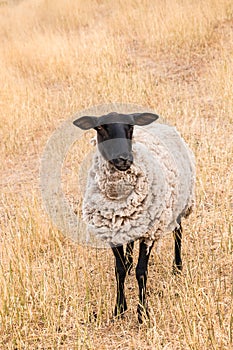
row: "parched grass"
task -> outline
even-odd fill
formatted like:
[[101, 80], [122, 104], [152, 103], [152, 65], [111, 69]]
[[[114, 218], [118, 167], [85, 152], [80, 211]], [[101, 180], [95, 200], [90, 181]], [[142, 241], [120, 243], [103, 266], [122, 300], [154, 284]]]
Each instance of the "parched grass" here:
[[[1, 197], [0, 214], [0, 349], [192, 349], [231, 349], [233, 345], [232, 273], [233, 171], [233, 94], [233, 3], [228, 0], [196, 0], [149, 1], [145, 0], [115, 1], [64, 1], [0, 1], [0, 77], [0, 147], [1, 151], [0, 176]], [[65, 237], [51, 224], [42, 207], [39, 185], [39, 169], [42, 150], [54, 129], [76, 112], [94, 105], [112, 102], [132, 103], [153, 109], [181, 132], [195, 153], [197, 166], [197, 209], [184, 224], [184, 242], [183, 249], [184, 273], [179, 279], [170, 275], [173, 256], [173, 243], [170, 235], [163, 241], [159, 257], [153, 250], [149, 268], [148, 293], [151, 318], [150, 324], [138, 325], [136, 315], [137, 287], [134, 275], [127, 277], [126, 290], [129, 309], [123, 320], [111, 321], [115, 298], [114, 260], [111, 251], [82, 247]], [[63, 171], [63, 188], [67, 195], [77, 195], [77, 173], [79, 162], [90, 147], [83, 140], [82, 144], [73, 146], [65, 161]], [[133, 258], [137, 259], [137, 247]]]

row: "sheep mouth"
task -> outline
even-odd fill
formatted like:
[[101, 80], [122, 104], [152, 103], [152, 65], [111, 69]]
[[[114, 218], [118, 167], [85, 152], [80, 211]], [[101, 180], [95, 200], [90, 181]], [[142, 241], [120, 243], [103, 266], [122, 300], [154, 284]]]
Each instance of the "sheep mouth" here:
[[130, 161], [124, 162], [123, 164], [119, 164], [119, 162], [114, 161], [110, 161], [110, 162], [116, 170], [124, 172], [131, 168], [132, 162]]
[[131, 167], [131, 163], [130, 165], [122, 166], [116, 166], [115, 164], [115, 168], [118, 170], [124, 172], [122, 171], [126, 171]]

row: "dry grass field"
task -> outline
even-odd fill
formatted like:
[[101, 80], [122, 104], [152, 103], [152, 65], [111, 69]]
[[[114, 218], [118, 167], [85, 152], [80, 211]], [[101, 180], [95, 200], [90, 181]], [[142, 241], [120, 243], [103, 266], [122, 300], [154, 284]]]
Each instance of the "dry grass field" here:
[[[126, 2], [122, 0], [34, 0], [14, 1], [0, 0], [0, 190], [0, 349], [66, 349], [209, 350], [233, 348], [233, 122], [233, 0], [171, 0], [167, 1], [131, 0]], [[179, 278], [172, 277], [173, 243], [172, 236], [168, 236], [163, 243], [159, 257], [154, 250], [150, 260], [148, 288], [151, 323], [138, 326], [136, 313], [137, 297], [137, 285], [134, 275], [127, 277], [126, 292], [129, 309], [122, 320], [111, 321], [115, 298], [114, 260], [111, 251], [81, 247], [67, 238], [53, 226], [43, 208], [39, 186], [40, 158], [47, 140], [56, 128], [76, 112], [92, 106], [113, 102], [133, 103], [152, 109], [178, 128], [195, 153], [197, 166], [196, 209], [190, 218], [184, 222], [183, 273]]]

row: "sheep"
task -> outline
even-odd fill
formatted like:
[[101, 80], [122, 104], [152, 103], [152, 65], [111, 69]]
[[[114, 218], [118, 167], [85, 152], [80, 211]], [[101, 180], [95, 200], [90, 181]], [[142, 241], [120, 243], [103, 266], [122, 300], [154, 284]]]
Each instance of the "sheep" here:
[[[139, 239], [139, 256], [136, 268], [136, 274], [139, 290], [139, 301], [137, 309], [139, 324], [149, 317], [146, 295], [146, 289], [149, 257], [154, 243], [160, 240], [169, 232], [173, 231], [175, 246], [175, 255], [173, 263], [173, 273], [180, 273], [182, 269], [181, 249], [182, 237], [181, 217], [186, 217], [191, 213], [194, 203], [195, 165], [194, 157], [190, 149], [175, 128], [165, 124], [154, 123], [160, 116], [150, 113], [120, 114], [113, 112], [100, 117], [84, 116], [76, 120], [72, 123], [83, 130], [95, 129], [97, 133], [97, 149], [89, 173], [83, 203], [83, 216], [90, 229], [99, 239], [109, 243], [115, 257], [115, 273], [117, 285], [117, 297], [113, 316], [123, 315], [127, 309], [127, 305], [124, 291], [124, 284], [127, 272], [129, 274], [132, 268], [133, 260], [132, 255], [135, 241]], [[125, 253], [123, 246], [126, 242], [126, 249]]]

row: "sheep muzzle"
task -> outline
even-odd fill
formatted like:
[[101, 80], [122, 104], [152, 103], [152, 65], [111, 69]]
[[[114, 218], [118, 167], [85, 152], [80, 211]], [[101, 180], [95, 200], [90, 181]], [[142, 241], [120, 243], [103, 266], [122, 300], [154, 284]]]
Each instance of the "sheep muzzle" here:
[[126, 171], [130, 168], [133, 163], [132, 147], [131, 140], [123, 138], [118, 138], [114, 139], [108, 140], [98, 143], [98, 148], [100, 152], [104, 159], [114, 166], [114, 168], [120, 171]]

